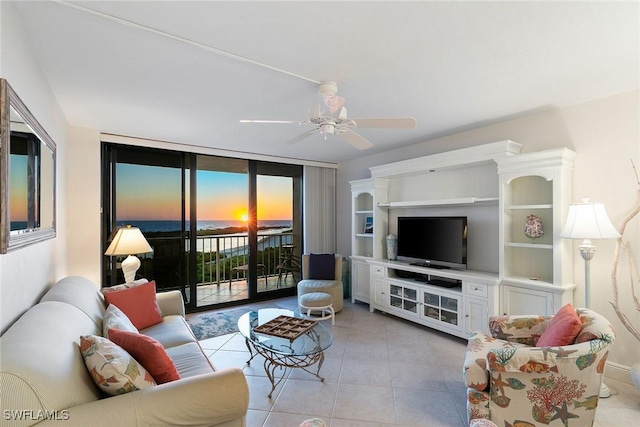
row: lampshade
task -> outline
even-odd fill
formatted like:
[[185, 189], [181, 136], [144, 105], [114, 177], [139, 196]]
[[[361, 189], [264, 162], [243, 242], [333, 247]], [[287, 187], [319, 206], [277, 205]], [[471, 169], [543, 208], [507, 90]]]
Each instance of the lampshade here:
[[109, 256], [120, 255], [127, 255], [147, 253], [153, 251], [149, 244], [143, 235], [139, 228], [129, 226], [119, 229], [116, 234], [111, 243], [105, 252], [105, 255]]
[[609, 220], [603, 203], [592, 203], [587, 199], [583, 199], [583, 204], [570, 204], [567, 221], [559, 237], [575, 239], [600, 239], [617, 238], [621, 236]]

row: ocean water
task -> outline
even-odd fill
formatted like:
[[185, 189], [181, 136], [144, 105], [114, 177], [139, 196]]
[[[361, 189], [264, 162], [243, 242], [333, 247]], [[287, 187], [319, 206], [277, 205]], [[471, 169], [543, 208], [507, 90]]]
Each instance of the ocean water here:
[[[179, 231], [181, 228], [181, 221], [169, 220], [118, 220], [117, 227], [122, 226], [129, 225], [140, 228], [142, 232], [164, 232]], [[223, 229], [233, 227], [243, 227], [247, 225], [244, 221], [230, 220], [207, 220], [207, 221], [197, 221], [197, 230], [212, 230]], [[258, 227], [266, 229], [273, 228], [292, 227], [292, 220], [258, 220]], [[188, 220], [185, 227], [189, 228], [189, 222]]]

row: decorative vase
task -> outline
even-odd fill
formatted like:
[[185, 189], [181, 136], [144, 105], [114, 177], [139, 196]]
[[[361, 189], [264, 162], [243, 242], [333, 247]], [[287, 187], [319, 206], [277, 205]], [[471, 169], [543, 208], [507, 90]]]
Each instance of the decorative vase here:
[[538, 216], [534, 215], [528, 215], [525, 227], [524, 234], [533, 240], [533, 239], [541, 237], [544, 233], [542, 222]]
[[387, 258], [390, 260], [396, 260], [397, 256], [397, 239], [395, 235], [391, 234], [389, 234], [386, 239], [387, 249]]

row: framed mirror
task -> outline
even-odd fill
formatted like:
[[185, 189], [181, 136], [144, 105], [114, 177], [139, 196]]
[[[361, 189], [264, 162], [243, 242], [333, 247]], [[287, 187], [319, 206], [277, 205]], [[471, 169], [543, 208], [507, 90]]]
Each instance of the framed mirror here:
[[1, 199], [0, 214], [0, 253], [4, 253], [51, 238], [56, 236], [55, 220], [56, 216], [56, 186], [55, 182], [56, 156], [56, 146], [54, 142], [30, 112], [5, 79], [0, 79], [0, 195]]

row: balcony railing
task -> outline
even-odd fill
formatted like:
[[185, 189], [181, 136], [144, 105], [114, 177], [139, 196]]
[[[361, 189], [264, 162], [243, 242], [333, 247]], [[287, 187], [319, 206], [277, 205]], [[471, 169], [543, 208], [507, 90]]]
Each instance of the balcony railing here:
[[[224, 235], [197, 235], [196, 250], [197, 263], [196, 280], [197, 285], [228, 285], [237, 280], [246, 281], [247, 275], [246, 267], [249, 261], [249, 243], [247, 234], [228, 234]], [[154, 277], [159, 289], [176, 289], [186, 286], [187, 281], [181, 278], [179, 273], [181, 239], [177, 237], [166, 237], [156, 238], [152, 237], [148, 239], [155, 252], [143, 260], [143, 265], [150, 265], [152, 273], [147, 272], [147, 277]], [[258, 233], [257, 263], [259, 267], [258, 273], [260, 278], [277, 276], [282, 273], [282, 264], [286, 257], [292, 257], [290, 248], [293, 242], [293, 235], [292, 231], [276, 232], [271, 231]], [[184, 244], [187, 253], [191, 243], [187, 239]], [[294, 259], [294, 265], [298, 265]]]

